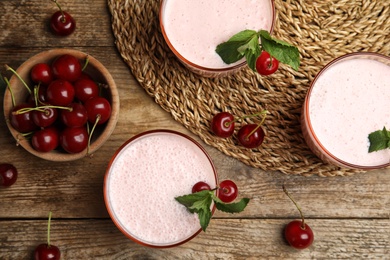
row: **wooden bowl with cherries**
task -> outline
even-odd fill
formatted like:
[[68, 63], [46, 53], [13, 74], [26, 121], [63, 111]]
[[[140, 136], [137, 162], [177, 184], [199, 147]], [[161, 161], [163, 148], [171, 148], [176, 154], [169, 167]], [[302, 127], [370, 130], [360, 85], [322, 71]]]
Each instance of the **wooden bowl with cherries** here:
[[56, 161], [70, 161], [92, 156], [109, 138], [117, 124], [119, 109], [119, 98], [116, 85], [108, 70], [95, 58], [81, 51], [70, 49], [52, 49], [35, 55], [26, 61], [16, 69], [6, 65], [6, 73], [11, 78], [3, 77], [7, 87], [4, 96], [4, 113], [7, 125], [18, 146], [22, 147], [30, 153], [45, 160]]

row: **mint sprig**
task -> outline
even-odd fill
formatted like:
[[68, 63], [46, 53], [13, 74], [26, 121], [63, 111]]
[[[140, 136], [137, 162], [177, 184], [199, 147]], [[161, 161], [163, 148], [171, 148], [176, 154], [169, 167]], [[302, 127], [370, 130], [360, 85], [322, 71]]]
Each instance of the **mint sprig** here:
[[244, 198], [237, 202], [233, 203], [224, 203], [215, 195], [213, 190], [204, 190], [202, 191], [186, 195], [175, 197], [176, 201], [185, 206], [189, 212], [198, 214], [199, 219], [202, 230], [205, 231], [209, 224], [210, 220], [212, 216], [210, 207], [213, 200], [217, 209], [229, 213], [237, 213], [242, 212], [250, 201], [248, 198]]
[[385, 126], [382, 130], [378, 130], [371, 133], [368, 136], [370, 144], [369, 149], [369, 153], [385, 149], [390, 148], [390, 131], [387, 130]]
[[[291, 66], [294, 70], [298, 70], [300, 63], [299, 52], [298, 48], [284, 41], [274, 38], [265, 30], [261, 30], [257, 32], [253, 30], [244, 30], [234, 35], [226, 42], [220, 44], [216, 47], [216, 51], [225, 63], [230, 64], [236, 62], [244, 57], [246, 58], [248, 66], [253, 70], [256, 71], [256, 61], [263, 49], [280, 62]], [[259, 45], [259, 38], [261, 43]]]

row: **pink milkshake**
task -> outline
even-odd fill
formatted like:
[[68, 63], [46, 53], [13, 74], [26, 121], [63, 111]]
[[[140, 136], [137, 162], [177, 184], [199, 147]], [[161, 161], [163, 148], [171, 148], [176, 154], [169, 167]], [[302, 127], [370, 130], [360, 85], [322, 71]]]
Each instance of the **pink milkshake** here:
[[390, 165], [390, 149], [368, 153], [369, 142], [368, 135], [377, 130], [382, 130], [384, 126], [388, 129], [390, 128], [390, 58], [385, 56], [373, 53], [355, 53], [340, 57], [329, 64], [316, 76], [306, 97], [303, 108], [302, 121], [303, 134], [309, 146], [315, 154], [325, 161], [347, 168], [366, 169], [384, 168]]
[[163, 35], [170, 48], [180, 61], [195, 72], [207, 76], [215, 76], [234, 71], [246, 64], [245, 58], [233, 64], [225, 64], [215, 50], [218, 44], [224, 42], [237, 33], [246, 29], [258, 31], [262, 29], [271, 32], [273, 27], [274, 19], [274, 4], [272, 0], [162, 0], [160, 10], [160, 23]]
[[156, 130], [140, 134], [127, 141], [116, 153], [110, 163], [105, 176], [104, 185], [104, 195], [106, 206], [110, 216], [117, 227], [129, 238], [140, 244], [153, 247], [170, 247], [179, 245], [195, 237], [201, 230], [198, 215], [189, 213], [185, 207], [176, 201], [175, 197], [191, 193], [192, 186], [199, 181], [207, 182], [212, 188], [217, 186], [217, 175], [213, 164], [206, 152], [199, 144], [190, 138], [180, 133], [167, 130]]

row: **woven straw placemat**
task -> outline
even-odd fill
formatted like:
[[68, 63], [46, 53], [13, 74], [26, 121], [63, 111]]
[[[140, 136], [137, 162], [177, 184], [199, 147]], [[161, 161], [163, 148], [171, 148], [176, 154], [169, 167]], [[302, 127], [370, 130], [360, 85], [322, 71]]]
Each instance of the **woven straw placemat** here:
[[[343, 54], [360, 51], [368, 51], [390, 55], [390, 0], [374, 0], [370, 1], [360, 0], [275, 0], [276, 20], [273, 35], [278, 38], [294, 44], [299, 48], [301, 56], [301, 66], [298, 73], [283, 64], [273, 76], [262, 77], [245, 68], [233, 75], [221, 78], [205, 78], [191, 72], [176, 59], [166, 44], [161, 33], [158, 18], [159, 0], [107, 0], [112, 17], [112, 27], [116, 42], [117, 49], [135, 77], [148, 94], [165, 110], [171, 113], [172, 117], [202, 139], [205, 143], [215, 147], [227, 155], [236, 158], [248, 165], [268, 171], [279, 171], [288, 174], [331, 176], [339, 175], [344, 176], [353, 174], [358, 171], [340, 168], [324, 163], [311, 153], [304, 141], [301, 132], [300, 119], [301, 109], [306, 93], [313, 78], [326, 63]], [[264, 127], [266, 138], [263, 144], [257, 149], [246, 149], [238, 145], [235, 138], [224, 139], [215, 137], [210, 131], [210, 121], [215, 114], [221, 111], [228, 111], [237, 116], [256, 113], [264, 109], [269, 111]]]

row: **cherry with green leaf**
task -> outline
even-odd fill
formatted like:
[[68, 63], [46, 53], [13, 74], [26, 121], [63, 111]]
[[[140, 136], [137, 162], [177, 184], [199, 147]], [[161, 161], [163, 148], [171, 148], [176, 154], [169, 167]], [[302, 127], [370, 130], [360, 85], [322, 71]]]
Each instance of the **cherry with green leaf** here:
[[48, 224], [47, 233], [47, 243], [43, 243], [39, 245], [35, 248], [34, 255], [34, 259], [37, 260], [59, 260], [60, 258], [61, 253], [58, 247], [50, 243], [50, 232], [51, 218], [52, 212], [49, 212]]
[[301, 220], [294, 220], [289, 223], [285, 226], [284, 233], [285, 238], [292, 247], [299, 249], [304, 249], [310, 246], [313, 242], [314, 238], [314, 234], [312, 230], [309, 225], [305, 223], [305, 220], [302, 211], [299, 206], [291, 196], [283, 184], [283, 190], [297, 208], [301, 216]]
[[[216, 209], [224, 212], [231, 213], [238, 213], [243, 211], [246, 207], [250, 200], [249, 198], [242, 198], [239, 202], [227, 203], [223, 202], [218, 196], [220, 189], [216, 188], [214, 189], [206, 189], [202, 190], [189, 194], [181, 196], [175, 197], [175, 200], [186, 207], [189, 212], [198, 214], [199, 219], [202, 230], [205, 231], [209, 224], [210, 220], [212, 216], [211, 207], [212, 202], [214, 202]], [[193, 186], [197, 186], [200, 182], [199, 182]], [[216, 190], [218, 190], [217, 195], [215, 193]], [[205, 183], [200, 183], [203, 185]]]
[[[284, 41], [272, 37], [268, 31], [262, 30], [258, 31], [252, 30], [244, 30], [234, 35], [227, 41], [218, 45], [216, 48], [216, 52], [226, 64], [230, 64], [236, 62], [245, 57], [248, 65], [253, 71], [258, 72], [263, 75], [269, 75], [276, 71], [280, 62], [291, 66], [294, 70], [298, 70], [300, 63], [299, 52], [298, 48]], [[261, 59], [261, 56], [264, 51], [270, 55], [269, 61], [266, 57], [266, 53]]]

